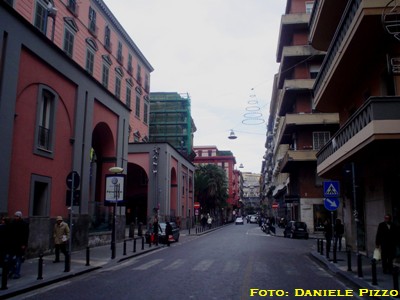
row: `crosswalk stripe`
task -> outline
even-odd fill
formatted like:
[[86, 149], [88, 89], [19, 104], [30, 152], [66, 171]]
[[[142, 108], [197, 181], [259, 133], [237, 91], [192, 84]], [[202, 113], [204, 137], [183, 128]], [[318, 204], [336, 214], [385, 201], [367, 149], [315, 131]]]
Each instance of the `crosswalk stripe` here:
[[153, 260], [141, 265], [134, 268], [131, 270], [146, 270], [162, 262], [164, 260], [162, 259], [155, 259]]
[[223, 269], [223, 272], [235, 272], [239, 270], [240, 264], [238, 261], [230, 261], [226, 263]]
[[178, 259], [174, 261], [174, 262], [167, 266], [162, 269], [164, 270], [173, 270], [177, 269], [182, 266], [185, 262], [186, 261], [182, 259]]
[[199, 262], [196, 266], [194, 266], [192, 270], [195, 271], [204, 271], [208, 270], [209, 267], [213, 264], [214, 260], [210, 260], [206, 259], [207, 260], [203, 260]]

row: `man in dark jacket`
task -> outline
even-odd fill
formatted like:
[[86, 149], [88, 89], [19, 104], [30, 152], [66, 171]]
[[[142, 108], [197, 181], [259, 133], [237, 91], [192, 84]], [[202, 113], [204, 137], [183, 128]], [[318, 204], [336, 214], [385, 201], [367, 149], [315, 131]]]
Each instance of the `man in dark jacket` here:
[[387, 214], [384, 218], [384, 222], [381, 222], [378, 226], [376, 237], [376, 247], [380, 248], [381, 254], [382, 263], [383, 271], [386, 274], [392, 272], [393, 266], [393, 261], [395, 257], [397, 238], [398, 240], [397, 230], [395, 226], [391, 221], [391, 215]]
[[10, 271], [10, 275], [14, 279], [20, 278], [21, 265], [24, 259], [25, 252], [28, 244], [29, 232], [29, 225], [22, 218], [22, 214], [20, 210], [14, 213], [14, 218], [9, 226], [10, 259], [13, 264]]

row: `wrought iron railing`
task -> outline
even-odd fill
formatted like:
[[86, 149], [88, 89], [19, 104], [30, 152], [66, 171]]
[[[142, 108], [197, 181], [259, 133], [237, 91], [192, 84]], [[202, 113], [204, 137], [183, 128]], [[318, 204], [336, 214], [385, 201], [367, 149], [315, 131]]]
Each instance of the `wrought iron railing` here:
[[354, 113], [352, 117], [347, 120], [343, 125], [321, 149], [317, 154], [317, 164], [319, 165], [338, 150], [370, 123], [375, 120], [400, 120], [400, 97], [371, 97]]

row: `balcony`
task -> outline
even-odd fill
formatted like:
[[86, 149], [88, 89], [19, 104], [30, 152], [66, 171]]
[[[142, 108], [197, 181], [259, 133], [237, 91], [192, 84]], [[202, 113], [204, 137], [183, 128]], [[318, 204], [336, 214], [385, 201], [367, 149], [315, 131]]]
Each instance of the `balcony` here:
[[303, 93], [307, 93], [311, 96], [313, 85], [315, 81], [314, 79], [294, 79], [292, 80], [285, 80], [283, 87], [278, 97], [277, 112], [279, 116], [284, 116], [288, 110], [292, 108], [295, 101], [299, 95]]
[[282, 56], [282, 51], [283, 47], [289, 45], [292, 37], [295, 32], [299, 30], [307, 29], [309, 21], [310, 15], [305, 13], [303, 14], [287, 14], [282, 16], [281, 20], [280, 35], [278, 40], [277, 57], [277, 61], [280, 61]]
[[357, 110], [354, 114], [335, 134], [321, 149], [317, 154], [317, 171], [320, 176], [327, 172], [344, 161], [362, 150], [366, 150], [367, 146], [376, 141], [395, 140], [400, 140], [400, 97], [372, 97]]
[[[385, 59], [382, 57], [377, 57], [377, 53], [375, 45], [384, 45], [387, 41], [387, 36], [382, 25], [382, 11], [385, 1], [367, 0], [351, 0], [343, 14], [341, 21], [337, 26], [336, 32], [331, 42], [323, 63], [314, 85], [314, 100], [313, 107], [321, 111], [338, 111], [345, 104], [340, 101], [348, 101], [348, 91], [355, 89], [354, 78], [360, 77], [360, 70], [364, 69], [367, 62]], [[322, 23], [317, 26], [323, 26]]]
[[316, 49], [326, 51], [329, 47], [331, 41], [336, 31], [337, 26], [339, 23], [348, 1], [314, 0], [313, 10], [311, 16], [309, 24], [310, 33], [309, 34], [309, 40], [311, 45]]
[[319, 51], [315, 49], [308, 45], [298, 45], [296, 46], [285, 46], [282, 52], [282, 56], [277, 83], [278, 88], [281, 89], [284, 83], [284, 80], [292, 73], [287, 71], [290, 70], [295, 66], [300, 63], [305, 63], [305, 59], [309, 57], [316, 56], [321, 55], [319, 56], [324, 56], [326, 52]]
[[314, 162], [318, 161], [316, 156], [317, 150], [310, 149], [308, 150], [288, 150], [284, 157], [282, 159], [280, 166], [280, 172], [283, 173], [290, 173], [291, 169], [295, 168], [299, 168], [297, 163], [304, 162]]
[[293, 132], [293, 127], [297, 126], [318, 125], [339, 124], [339, 117], [338, 113], [302, 113], [298, 114], [286, 114], [285, 118], [282, 118], [283, 120], [282, 126], [278, 129], [280, 129], [277, 133], [277, 144], [288, 143], [289, 141], [283, 139], [284, 136], [289, 136], [290, 138], [290, 133]]

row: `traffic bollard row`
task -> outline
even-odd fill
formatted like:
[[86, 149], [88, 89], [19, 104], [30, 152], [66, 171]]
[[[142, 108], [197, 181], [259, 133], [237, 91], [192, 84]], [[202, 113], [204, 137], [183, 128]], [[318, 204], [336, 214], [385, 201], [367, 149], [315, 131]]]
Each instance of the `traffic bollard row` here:
[[90, 266], [90, 247], [86, 247], [86, 266]]
[[376, 285], [378, 284], [377, 279], [377, 272], [376, 263], [376, 259], [372, 259], [371, 261], [372, 277], [372, 285]]
[[357, 267], [358, 277], [362, 278], [363, 277], [362, 262], [362, 256], [359, 252], [357, 255]]
[[352, 266], [351, 257], [351, 251], [349, 248], [347, 251], [347, 263], [348, 267], [347, 271], [352, 271], [352, 267], [350, 266]]
[[[393, 268], [392, 277], [393, 275], [393, 290], [399, 291], [400, 293], [399, 284], [399, 266], [398, 268], [397, 266]], [[398, 296], [397, 298], [399, 298]]]
[[39, 280], [43, 279], [43, 254], [41, 254], [39, 255], [38, 266], [38, 275], [37, 280]]

